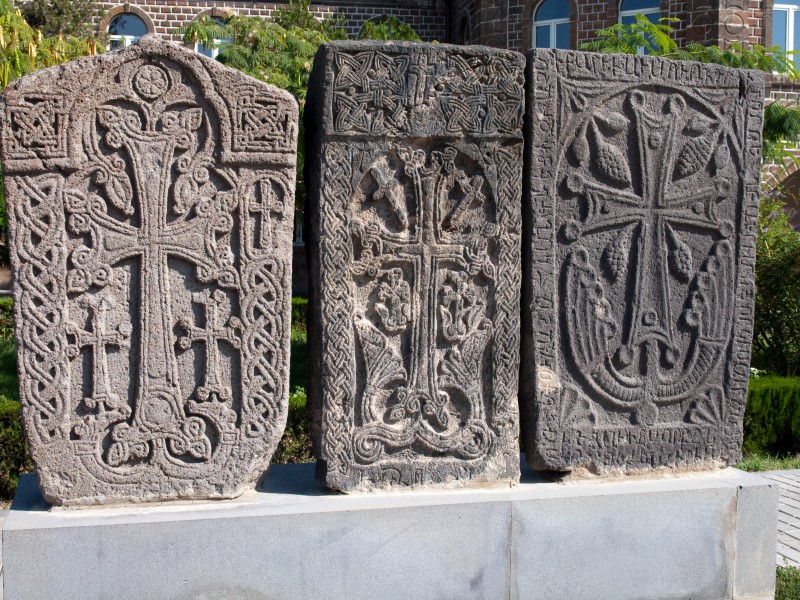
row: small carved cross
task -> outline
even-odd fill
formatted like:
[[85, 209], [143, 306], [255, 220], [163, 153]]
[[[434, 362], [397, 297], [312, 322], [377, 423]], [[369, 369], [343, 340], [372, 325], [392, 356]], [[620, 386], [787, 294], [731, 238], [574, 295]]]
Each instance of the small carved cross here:
[[113, 392], [110, 382], [106, 350], [106, 346], [114, 346], [120, 348], [129, 347], [132, 328], [129, 323], [122, 323], [112, 332], [107, 332], [107, 318], [109, 309], [113, 306], [113, 301], [108, 297], [85, 296], [81, 301], [81, 305], [88, 309], [91, 330], [86, 330], [72, 322], [67, 323], [65, 332], [75, 338], [75, 343], [68, 346], [67, 351], [68, 356], [73, 359], [79, 356], [82, 347], [91, 347], [93, 354], [93, 392], [91, 397], [84, 398], [85, 405], [90, 409], [94, 409], [102, 403], [107, 410], [118, 408], [122, 405], [118, 395]]
[[456, 181], [463, 192], [463, 197], [459, 200], [445, 220], [444, 226], [449, 229], [457, 227], [469, 207], [476, 201], [480, 207], [486, 199], [481, 190], [483, 183], [483, 177], [477, 175], [469, 178], [465, 175]]
[[260, 214], [260, 229], [258, 242], [259, 248], [266, 250], [271, 248], [274, 237], [274, 226], [273, 219], [278, 219], [282, 220], [284, 216], [284, 199], [278, 197], [274, 190], [271, 182], [263, 179], [258, 182], [258, 190], [251, 199], [249, 205], [249, 213]]
[[225, 341], [236, 349], [240, 348], [240, 339], [242, 324], [238, 318], [233, 316], [229, 318], [225, 326], [220, 326], [219, 307], [226, 299], [225, 293], [216, 289], [213, 293], [205, 291], [193, 294], [193, 301], [205, 306], [205, 327], [201, 328], [192, 324], [192, 318], [185, 316], [178, 320], [178, 326], [186, 331], [186, 335], [179, 338], [178, 343], [181, 349], [188, 350], [195, 341], [205, 342], [206, 352], [205, 385], [197, 388], [197, 398], [201, 401], [207, 401], [214, 393], [220, 400], [227, 401], [231, 400], [231, 387], [223, 385], [219, 370], [220, 365], [219, 340]]

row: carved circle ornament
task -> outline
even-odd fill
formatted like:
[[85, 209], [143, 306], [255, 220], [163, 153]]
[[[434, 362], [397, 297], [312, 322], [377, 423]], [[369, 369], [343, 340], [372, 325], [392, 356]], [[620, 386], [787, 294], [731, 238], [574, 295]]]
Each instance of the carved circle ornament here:
[[665, 87], [643, 90], [624, 90], [590, 101], [577, 93], [573, 98], [573, 109], [582, 111], [566, 138], [560, 159], [563, 196], [560, 252], [563, 330], [574, 370], [592, 398], [609, 413], [629, 414], [634, 424], [651, 426], [662, 421], [724, 422], [724, 394], [711, 375], [720, 368], [735, 319], [732, 291], [735, 287], [734, 226], [738, 180], [735, 170], [742, 161], [734, 133], [727, 129], [719, 108], [689, 92]]

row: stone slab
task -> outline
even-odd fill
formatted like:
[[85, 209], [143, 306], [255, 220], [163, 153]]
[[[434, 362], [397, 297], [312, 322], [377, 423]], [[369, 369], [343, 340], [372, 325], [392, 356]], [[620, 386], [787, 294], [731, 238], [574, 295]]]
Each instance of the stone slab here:
[[739, 461], [753, 324], [754, 270], [763, 107], [763, 73], [643, 56], [545, 50], [529, 52], [526, 124], [526, 189], [524, 203], [521, 422], [531, 467], [558, 470], [584, 469], [605, 474], [730, 465]]
[[[552, 483], [525, 469], [520, 486], [513, 489], [431, 491], [336, 495], [313, 481], [313, 465], [274, 465], [259, 488], [231, 501], [209, 502], [198, 501], [140, 506], [48, 510], [31, 476], [24, 477], [3, 529], [6, 600], [75, 599], [226, 600], [282, 600], [318, 597], [330, 600], [518, 598], [551, 600], [555, 598], [740, 600], [773, 597], [775, 564], [761, 561], [756, 550], [774, 543], [774, 532], [760, 526], [769, 520], [774, 524], [777, 505], [769, 496], [770, 485], [757, 476], [744, 477], [733, 469], [659, 480]], [[761, 502], [738, 502], [743, 494], [762, 495]]]
[[518, 53], [475, 46], [368, 42], [335, 42], [323, 45], [315, 58], [306, 111], [307, 248], [310, 266], [309, 407], [320, 478], [329, 487], [347, 492], [372, 488], [483, 485], [507, 485], [518, 480], [518, 376], [523, 86], [524, 58]]
[[11, 261], [15, 276], [15, 316], [22, 412], [26, 435], [45, 498], [55, 504], [83, 504], [165, 500], [175, 498], [231, 498], [252, 487], [265, 470], [284, 430], [288, 406], [291, 270], [298, 107], [292, 95], [169, 41], [149, 36], [125, 50], [83, 59], [29, 75], [7, 86], [1, 98], [2, 159], [8, 212]]

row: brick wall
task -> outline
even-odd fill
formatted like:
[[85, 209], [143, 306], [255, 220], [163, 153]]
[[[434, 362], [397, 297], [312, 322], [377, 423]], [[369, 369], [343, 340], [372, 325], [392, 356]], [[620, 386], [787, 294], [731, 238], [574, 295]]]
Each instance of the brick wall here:
[[[110, 2], [99, 2], [99, 6], [107, 12], [99, 24], [101, 31], [105, 31], [108, 21], [121, 12], [132, 12], [143, 18], [154, 33], [167, 36], [175, 29], [186, 24], [202, 14], [216, 14], [221, 15], [232, 13], [270, 18], [273, 11], [286, 4], [255, 2], [229, 2], [210, 0], [138, 0], [134, 3], [125, 4]], [[382, 16], [393, 16], [406, 23], [410, 24], [425, 41], [447, 41], [447, 12], [443, 0], [431, 0], [412, 3], [399, 1], [391, 4], [378, 3], [328, 4], [312, 5], [312, 10], [317, 17], [323, 18], [339, 12], [346, 17], [345, 29], [351, 37], [357, 36], [365, 21]]]

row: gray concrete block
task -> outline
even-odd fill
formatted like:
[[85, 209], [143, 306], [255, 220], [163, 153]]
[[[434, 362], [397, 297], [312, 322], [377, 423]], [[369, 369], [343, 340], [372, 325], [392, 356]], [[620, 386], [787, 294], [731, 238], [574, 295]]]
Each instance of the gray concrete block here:
[[777, 540], [777, 531], [775, 515], [777, 511], [780, 490], [778, 484], [755, 474], [739, 472], [735, 482], [738, 487], [737, 519], [736, 528], [736, 556], [734, 586], [734, 600], [757, 598], [767, 592], [774, 595], [775, 587], [775, 563]]
[[733, 565], [731, 559], [736, 550], [733, 534], [736, 518], [736, 489], [721, 483], [705, 489], [669, 489], [640, 493], [615, 493], [604, 495], [567, 497], [518, 501], [514, 503], [512, 540], [514, 573], [514, 598], [529, 600], [563, 598], [574, 600], [622, 600], [642, 598], [712, 600], [730, 597]]
[[[277, 483], [278, 487], [291, 493], [246, 493], [238, 501], [121, 509], [46, 512], [20, 504], [5, 527], [8, 575], [4, 587], [9, 600], [109, 600], [171, 599], [176, 600], [348, 598], [352, 599], [478, 599], [503, 597], [507, 590], [510, 504], [485, 493], [451, 497], [444, 502], [407, 495], [377, 496], [346, 499], [309, 486], [299, 492], [290, 480]], [[314, 471], [308, 466], [284, 470], [312, 481]], [[33, 487], [30, 478], [22, 486]]]
[[326, 491], [313, 481], [313, 465], [275, 465], [259, 489], [225, 502], [200, 501], [142, 506], [48, 510], [32, 477], [24, 477], [3, 529], [6, 600], [69, 599], [226, 600], [283, 600], [321, 598], [326, 600], [425, 599], [625, 600], [632, 599], [752, 600], [770, 598], [774, 591], [774, 564], [763, 557], [775, 544], [776, 503], [770, 487], [759, 478], [730, 469], [663, 480], [597, 480], [564, 484], [543, 480], [526, 469], [520, 487], [506, 490], [489, 489], [341, 495]]

